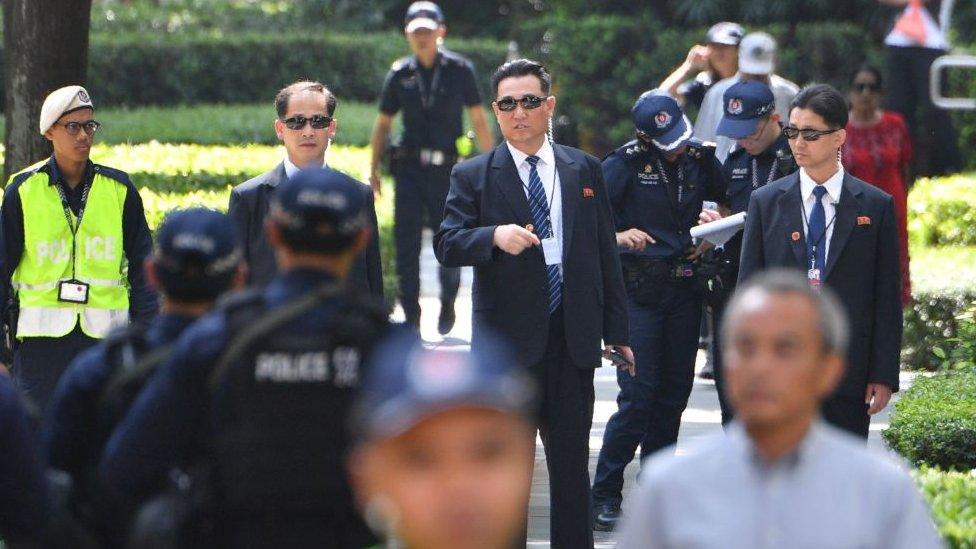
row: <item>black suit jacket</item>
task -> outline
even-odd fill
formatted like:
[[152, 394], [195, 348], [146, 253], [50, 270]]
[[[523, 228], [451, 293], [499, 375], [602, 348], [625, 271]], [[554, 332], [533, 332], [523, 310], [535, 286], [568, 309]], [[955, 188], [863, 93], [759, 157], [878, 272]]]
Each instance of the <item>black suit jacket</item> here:
[[[902, 319], [899, 250], [893, 201], [890, 195], [846, 173], [837, 207], [823, 281], [838, 295], [845, 307], [850, 321], [851, 333], [846, 374], [836, 393], [863, 399], [867, 383], [884, 383], [897, 392], [902, 331]], [[750, 200], [743, 239], [739, 280], [746, 280], [757, 271], [773, 267], [791, 267], [806, 272], [809, 266], [804, 231], [799, 172], [796, 172], [754, 192]], [[798, 232], [799, 239], [792, 239]]]
[[[238, 185], [232, 189], [229, 201], [229, 213], [235, 224], [245, 258], [249, 267], [248, 284], [262, 288], [278, 273], [274, 252], [265, 238], [264, 222], [268, 211], [271, 195], [278, 184], [287, 179], [284, 162], [272, 170]], [[364, 193], [369, 195], [371, 229], [373, 234], [370, 243], [353, 264], [349, 277], [351, 287], [378, 297], [383, 298], [383, 282], [378, 235], [377, 220], [371, 192], [368, 186], [362, 184]]]
[[[472, 346], [476, 345], [487, 331], [500, 334], [512, 344], [520, 360], [529, 365], [539, 362], [546, 348], [549, 322], [546, 269], [541, 248], [531, 248], [516, 256], [508, 254], [492, 245], [495, 226], [513, 223], [522, 226], [533, 223], [522, 182], [507, 145], [503, 142], [498, 148], [454, 166], [443, 222], [434, 238], [435, 255], [447, 267], [474, 266]], [[563, 313], [570, 360], [578, 367], [591, 368], [600, 366], [601, 339], [610, 344], [628, 344], [628, 328], [625, 293], [614, 232], [614, 224], [599, 160], [576, 149], [554, 144], [556, 165], [562, 194], [563, 235]]]

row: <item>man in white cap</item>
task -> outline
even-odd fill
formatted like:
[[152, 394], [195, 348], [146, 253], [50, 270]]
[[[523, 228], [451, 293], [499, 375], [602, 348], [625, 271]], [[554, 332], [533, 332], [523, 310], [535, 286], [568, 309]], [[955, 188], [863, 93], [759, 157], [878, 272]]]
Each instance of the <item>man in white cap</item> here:
[[77, 85], [57, 89], [44, 100], [38, 130], [53, 145], [53, 156], [10, 176], [0, 213], [0, 307], [8, 342], [3, 364], [13, 363], [13, 374], [21, 386], [43, 411], [63, 371], [77, 354], [104, 336], [112, 326], [132, 321], [147, 322], [158, 312], [157, 297], [143, 276], [142, 263], [152, 250], [151, 236], [137, 189], [123, 171], [92, 163], [89, 158], [94, 136], [100, 125], [93, 117], [94, 107], [87, 90]]
[[756, 32], [745, 35], [739, 46], [739, 72], [734, 76], [721, 81], [710, 88], [706, 94], [694, 126], [693, 135], [703, 141], [717, 141], [716, 156], [723, 163], [734, 142], [731, 138], [717, 136], [717, 129], [724, 113], [723, 98], [725, 91], [740, 80], [759, 80], [771, 87], [775, 98], [776, 111], [783, 120], [788, 119], [790, 103], [800, 89], [796, 84], [775, 74], [776, 54], [777, 44], [772, 36], [763, 32]]

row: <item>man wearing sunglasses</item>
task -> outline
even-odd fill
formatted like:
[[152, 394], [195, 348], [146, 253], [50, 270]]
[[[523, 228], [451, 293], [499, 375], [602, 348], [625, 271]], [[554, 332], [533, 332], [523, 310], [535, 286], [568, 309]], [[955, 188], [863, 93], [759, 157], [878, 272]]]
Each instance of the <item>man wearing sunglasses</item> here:
[[[301, 169], [326, 166], [326, 153], [338, 126], [334, 117], [337, 105], [336, 96], [320, 82], [298, 81], [280, 90], [275, 99], [277, 117], [274, 122], [274, 128], [286, 151], [284, 160], [271, 170], [237, 186], [230, 193], [229, 212], [236, 226], [248, 268], [248, 284], [257, 287], [265, 287], [278, 272], [274, 251], [266, 237], [265, 223], [272, 195], [279, 184], [295, 176]], [[347, 281], [354, 289], [383, 298], [383, 285], [375, 207], [371, 198], [367, 209], [372, 231], [371, 241], [364, 251], [357, 256]], [[366, 193], [371, 194], [366, 186], [362, 185]]]
[[682, 415], [692, 389], [702, 311], [702, 296], [698, 282], [698, 255], [689, 232], [697, 222], [705, 200], [726, 203], [726, 182], [712, 146], [692, 138], [691, 125], [675, 98], [663, 90], [650, 90], [639, 96], [631, 111], [637, 137], [605, 157], [602, 167], [616, 224], [616, 237], [626, 288], [630, 335], [636, 361], [636, 377], [618, 373], [618, 410], [607, 422], [593, 485], [594, 528], [603, 531], [613, 530], [620, 516], [625, 469], [634, 458], [639, 445], [641, 460], [661, 449], [676, 444]]
[[[372, 156], [370, 182], [376, 195], [381, 194], [380, 163], [394, 116], [402, 112], [402, 132], [397, 146], [393, 148], [390, 166], [396, 185], [394, 222], [399, 299], [409, 325], [420, 327], [420, 256], [423, 227], [436, 231], [442, 219], [444, 204], [450, 184], [451, 169], [459, 157], [456, 143], [463, 133], [462, 114], [467, 111], [481, 150], [486, 151], [492, 148], [493, 140], [482, 105], [473, 66], [466, 58], [440, 47], [447, 30], [441, 9], [431, 1], [419, 1], [411, 4], [406, 12], [404, 33], [414, 55], [394, 62], [383, 85], [377, 118], [371, 138]], [[437, 331], [444, 336], [451, 331], [455, 322], [454, 302], [460, 285], [460, 270], [439, 267], [441, 306]]]
[[789, 122], [784, 131], [800, 170], [751, 193], [743, 239], [739, 279], [744, 281], [757, 272], [777, 266], [802, 270], [813, 287], [827, 286], [834, 290], [845, 306], [851, 322], [847, 370], [837, 390], [822, 404], [824, 420], [866, 439], [869, 433], [870, 417], [885, 408], [893, 392], [898, 390], [902, 319], [899, 250], [893, 197], [845, 172], [839, 161], [839, 152], [845, 140], [848, 109], [844, 96], [828, 85], [811, 85], [800, 92], [792, 103]]
[[594, 402], [594, 368], [601, 366], [601, 348], [618, 356], [620, 367], [633, 375], [633, 355], [628, 346], [627, 309], [609, 201], [599, 161], [579, 150], [552, 143], [546, 134], [556, 105], [549, 74], [541, 64], [520, 58], [500, 66], [491, 79], [496, 98], [492, 105], [506, 143], [453, 168], [443, 223], [434, 238], [435, 253], [441, 264], [451, 267], [474, 266], [472, 350], [486, 346], [489, 332], [498, 333], [512, 345], [519, 363], [530, 369], [540, 389], [539, 428], [548, 463], [551, 499], [551, 541], [554, 548], [593, 548], [588, 467], [589, 438]]
[[[735, 142], [723, 166], [728, 184], [728, 201], [731, 214], [745, 212], [753, 191], [796, 171], [797, 166], [782, 129], [779, 113], [775, 112], [775, 97], [769, 86], [758, 80], [739, 81], [724, 93], [724, 114], [716, 133]], [[709, 253], [715, 268], [706, 301], [712, 312], [714, 335], [712, 343], [714, 374], [724, 425], [731, 421], [733, 413], [724, 394], [723, 361], [720, 331], [726, 303], [736, 286], [743, 237], [739, 232], [723, 246]], [[723, 214], [713, 210], [703, 210], [700, 222], [708, 222], [720, 219]]]
[[[13, 374], [27, 394], [45, 411], [60, 376], [76, 355], [105, 336], [112, 327], [132, 321], [147, 324], [156, 314], [158, 308], [156, 292], [147, 284], [142, 265], [153, 248], [139, 193], [125, 172], [93, 163], [89, 158], [95, 134], [99, 128], [91, 98], [84, 88], [76, 85], [57, 89], [44, 100], [38, 130], [53, 145], [53, 156], [10, 177], [0, 212], [2, 235], [0, 239], [0, 303], [8, 340], [16, 350], [13, 355]], [[0, 361], [9, 365], [9, 355]]]

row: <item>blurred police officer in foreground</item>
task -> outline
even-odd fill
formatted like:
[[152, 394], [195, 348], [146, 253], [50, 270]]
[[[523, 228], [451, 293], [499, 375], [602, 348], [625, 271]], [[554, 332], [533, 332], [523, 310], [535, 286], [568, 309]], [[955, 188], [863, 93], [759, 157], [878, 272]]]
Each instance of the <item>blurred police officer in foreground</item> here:
[[343, 283], [356, 256], [369, 242], [368, 199], [357, 182], [333, 171], [319, 168], [303, 170], [279, 186], [272, 199], [266, 230], [269, 241], [276, 250], [280, 272], [263, 291], [245, 293], [228, 300], [180, 336], [172, 355], [138, 398], [131, 411], [110, 440], [100, 467], [100, 476], [113, 495], [133, 505], [152, 492], [173, 465], [208, 465], [212, 478], [218, 543], [230, 546], [302, 546], [361, 547], [375, 540], [356, 512], [346, 478], [344, 456], [347, 449], [347, 414], [372, 343], [387, 327], [386, 307], [348, 293]]
[[431, 549], [514, 548], [524, 532], [534, 460], [533, 392], [530, 381], [506, 349], [496, 342], [471, 352], [425, 350], [415, 335], [402, 333], [384, 343], [373, 360], [357, 410], [359, 444], [348, 460], [356, 494], [372, 526], [387, 532], [407, 547]]
[[[273, 251], [265, 232], [265, 220], [274, 191], [283, 182], [296, 175], [300, 169], [325, 167], [327, 151], [336, 132], [338, 123], [335, 117], [338, 102], [336, 96], [322, 83], [311, 81], [300, 81], [289, 85], [278, 92], [274, 100], [277, 116], [274, 122], [274, 129], [286, 152], [285, 158], [273, 169], [234, 187], [230, 195], [228, 212], [235, 223], [248, 269], [248, 284], [261, 288], [268, 284], [278, 271]], [[373, 237], [363, 253], [358, 255], [348, 278], [352, 288], [383, 298], [383, 280], [375, 209], [370, 196], [369, 213]], [[367, 186], [363, 184], [363, 192], [371, 195]]]
[[[770, 88], [760, 81], [748, 80], [737, 83], [728, 89], [724, 96], [724, 115], [718, 127], [718, 134], [736, 141], [723, 166], [728, 183], [728, 202], [731, 215], [747, 211], [751, 192], [797, 170], [797, 165], [782, 130], [780, 115], [775, 110], [775, 98]], [[732, 414], [723, 390], [721, 337], [719, 333], [725, 304], [735, 288], [743, 237], [739, 232], [722, 247], [706, 254], [711, 271], [706, 292], [706, 303], [711, 308], [715, 332], [713, 343], [714, 374], [724, 424], [731, 420]], [[710, 222], [721, 218], [722, 214], [715, 210], [704, 210], [701, 222]]]
[[756, 275], [731, 299], [722, 332], [726, 349], [726, 384], [737, 417], [725, 434], [720, 433], [698, 440], [680, 458], [662, 452], [647, 462], [625, 518], [618, 546], [622, 549], [679, 547], [720, 548], [796, 547], [801, 548], [845, 547], [923, 549], [942, 547], [922, 497], [908, 472], [885, 455], [876, 455], [859, 440], [823, 422], [819, 416], [821, 402], [828, 397], [843, 376], [848, 333], [845, 311], [830, 289], [815, 290], [800, 273], [778, 270]]
[[[712, 26], [707, 32], [705, 44], [697, 44], [689, 50], [686, 60], [661, 83], [660, 88], [668, 92], [675, 97], [683, 108], [697, 110], [701, 105], [706, 93], [715, 83], [735, 75], [738, 70], [739, 45], [745, 33], [741, 25], [731, 22], [721, 22]], [[695, 71], [701, 71], [691, 79], [687, 79]]]
[[10, 177], [0, 212], [3, 227], [0, 242], [0, 302], [9, 342], [16, 348], [13, 359], [13, 376], [40, 408], [44, 410], [63, 371], [77, 354], [105, 336], [111, 328], [132, 321], [146, 324], [157, 313], [157, 297], [145, 280], [142, 267], [144, 259], [151, 253], [152, 243], [140, 196], [125, 172], [90, 162], [89, 155], [99, 123], [95, 120], [92, 100], [82, 86], [68, 86], [52, 92], [43, 103], [39, 126], [40, 133], [53, 144], [54, 155]]
[[[171, 212], [160, 227], [154, 256], [145, 262], [146, 277], [161, 293], [161, 314], [147, 327], [133, 326], [116, 329], [100, 344], [77, 357], [61, 379], [52, 401], [44, 432], [44, 438], [49, 466], [70, 473], [74, 481], [76, 510], [81, 517], [98, 528], [106, 542], [111, 543], [113, 535], [105, 529], [112, 526], [121, 527], [116, 517], [98, 516], [97, 466], [111, 431], [122, 418], [142, 387], [169, 355], [178, 336], [195, 320], [210, 310], [218, 296], [233, 286], [242, 286], [244, 279], [244, 269], [231, 220], [223, 213], [202, 208]], [[122, 541], [114, 536], [114, 543]]]
[[[421, 1], [410, 4], [405, 19], [405, 34], [414, 55], [395, 61], [383, 85], [377, 120], [371, 137], [372, 157], [370, 182], [377, 195], [381, 193], [380, 162], [394, 115], [402, 111], [403, 129], [400, 144], [392, 150], [391, 169], [396, 184], [395, 216], [396, 261], [399, 283], [399, 299], [409, 325], [420, 326], [419, 291], [421, 233], [425, 226], [436, 232], [442, 219], [452, 168], [459, 158], [456, 142], [463, 135], [462, 112], [467, 110], [481, 150], [490, 150], [493, 141], [482, 105], [473, 67], [467, 59], [440, 46], [447, 31], [441, 9], [434, 2]], [[460, 269], [440, 266], [439, 270], [441, 290], [441, 308], [437, 329], [442, 335], [450, 332], [455, 322], [454, 302], [459, 288]]]
[[691, 138], [691, 126], [675, 99], [661, 89], [642, 93], [631, 111], [638, 137], [607, 156], [602, 165], [616, 223], [616, 237], [626, 286], [630, 335], [636, 366], [636, 377], [618, 371], [618, 410], [607, 423], [594, 481], [595, 529], [612, 530], [620, 514], [624, 471], [640, 444], [642, 458], [676, 442], [680, 421], [692, 387], [703, 301], [696, 277], [698, 254], [688, 230], [696, 224], [704, 200], [726, 202], [726, 183], [712, 146]]

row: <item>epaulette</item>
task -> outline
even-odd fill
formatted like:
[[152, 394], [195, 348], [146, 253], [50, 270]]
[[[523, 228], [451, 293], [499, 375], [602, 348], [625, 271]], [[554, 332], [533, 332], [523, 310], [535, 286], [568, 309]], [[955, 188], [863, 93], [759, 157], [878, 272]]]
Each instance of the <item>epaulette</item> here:
[[131, 180], [127, 172], [99, 164], [95, 164], [93, 168], [94, 172], [105, 176], [127, 185], [131, 185]]
[[394, 61], [391, 65], [390, 70], [396, 72], [401, 70], [405, 66], [409, 63], [411, 57], [404, 57]]
[[625, 160], [629, 160], [645, 154], [649, 151], [647, 144], [639, 140], [635, 139], [614, 150], [612, 154], [616, 154]]
[[693, 138], [687, 143], [687, 150], [686, 154], [690, 157], [696, 159], [706, 158], [715, 156], [717, 146], [715, 142], [706, 142]]

